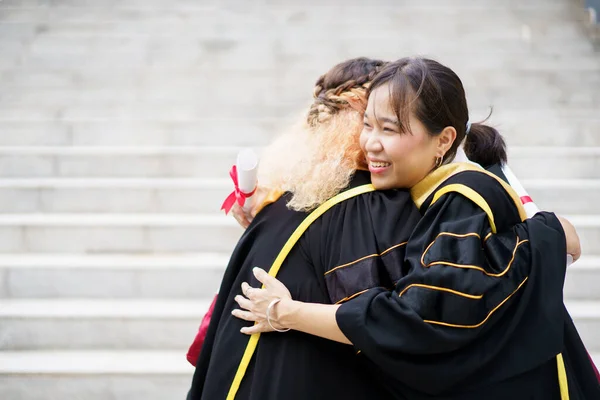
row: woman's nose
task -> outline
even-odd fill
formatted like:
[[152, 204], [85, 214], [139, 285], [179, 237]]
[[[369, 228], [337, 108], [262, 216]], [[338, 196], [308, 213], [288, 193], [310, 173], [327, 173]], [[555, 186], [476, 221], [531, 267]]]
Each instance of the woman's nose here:
[[380, 152], [384, 149], [383, 148], [381, 141], [379, 137], [376, 133], [372, 133], [374, 134], [369, 135], [365, 144], [365, 150], [369, 153], [375, 153]]

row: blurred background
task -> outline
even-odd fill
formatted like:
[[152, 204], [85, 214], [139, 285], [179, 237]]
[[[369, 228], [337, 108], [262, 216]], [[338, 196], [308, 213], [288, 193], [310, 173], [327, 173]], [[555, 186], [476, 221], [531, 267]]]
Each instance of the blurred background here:
[[565, 288], [567, 304], [590, 351], [600, 363], [600, 177], [600, 52], [590, 7], [600, 1], [554, 0], [185, 0], [0, 0], [0, 398], [8, 400], [56, 399], [117, 400], [183, 399], [191, 381], [192, 369], [184, 357], [213, 294], [241, 229], [218, 209], [231, 187], [228, 171], [240, 146], [261, 147], [306, 111], [316, 79], [337, 62], [360, 55], [393, 60], [403, 56], [427, 55], [455, 69], [466, 86], [472, 121], [484, 119], [493, 105], [492, 122], [508, 141], [510, 164], [541, 207], [569, 216], [581, 232], [584, 257], [570, 268]]

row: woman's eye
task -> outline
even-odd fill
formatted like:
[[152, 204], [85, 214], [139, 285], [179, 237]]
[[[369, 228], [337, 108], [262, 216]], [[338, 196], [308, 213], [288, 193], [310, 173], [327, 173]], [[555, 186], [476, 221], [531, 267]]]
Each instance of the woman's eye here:
[[371, 126], [368, 122], [364, 121], [363, 124], [364, 127], [370, 128]]
[[394, 132], [398, 132], [394, 129], [389, 127], [384, 127], [384, 132], [389, 132], [393, 133]]

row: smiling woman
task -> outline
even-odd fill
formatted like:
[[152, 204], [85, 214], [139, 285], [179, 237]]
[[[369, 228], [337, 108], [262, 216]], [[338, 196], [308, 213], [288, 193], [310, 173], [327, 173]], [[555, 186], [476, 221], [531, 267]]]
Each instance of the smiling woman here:
[[413, 187], [434, 169], [448, 163], [454, 159], [460, 145], [464, 140], [464, 149], [469, 159], [486, 168], [506, 161], [505, 145], [501, 135], [493, 128], [482, 123], [470, 123], [464, 89], [460, 80], [451, 70], [432, 60], [405, 58], [394, 63], [394, 68], [387, 68], [376, 77], [371, 86], [368, 105], [364, 117], [364, 126], [361, 136], [361, 146], [366, 153], [374, 185], [380, 189], [396, 187]]
[[504, 400], [508, 398], [580, 400], [600, 398], [600, 388], [585, 349], [563, 304], [562, 293], [567, 252], [578, 257], [578, 249], [568, 248], [562, 223], [553, 213], [542, 212], [527, 221], [521, 202], [506, 182], [483, 169], [464, 163], [451, 163], [462, 141], [468, 157], [486, 167], [506, 160], [503, 140], [496, 130], [483, 124], [469, 123], [464, 89], [458, 76], [450, 69], [432, 60], [417, 58], [405, 58], [386, 65], [372, 82], [360, 143], [368, 161], [373, 185], [378, 189], [409, 188], [422, 217], [405, 246], [404, 258], [396, 263], [401, 276], [392, 290], [384, 287], [371, 288], [337, 305], [308, 304], [293, 300], [276, 279], [259, 270], [254, 273], [266, 288], [249, 290], [243, 285], [247, 298], [240, 296], [235, 299], [246, 312], [236, 311], [236, 316], [258, 323], [241, 331], [248, 333], [290, 328], [344, 343], [352, 343], [382, 380], [382, 384], [398, 399]]

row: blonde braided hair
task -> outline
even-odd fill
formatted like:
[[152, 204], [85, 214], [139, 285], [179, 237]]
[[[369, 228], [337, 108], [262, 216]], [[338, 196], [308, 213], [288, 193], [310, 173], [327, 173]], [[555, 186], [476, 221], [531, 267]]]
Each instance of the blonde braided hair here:
[[386, 63], [378, 60], [373, 60], [374, 64], [371, 71], [354, 79], [346, 81], [335, 87], [327, 88], [326, 81], [329, 73], [321, 76], [316, 83], [313, 92], [314, 101], [309, 110], [307, 120], [310, 126], [325, 122], [332, 116], [344, 109], [352, 108], [361, 113], [364, 113], [367, 101], [367, 90], [371, 82], [375, 76]]
[[259, 171], [259, 181], [269, 189], [284, 192], [291, 192], [292, 196], [288, 204], [289, 208], [299, 211], [309, 211], [315, 208], [347, 187], [353, 174], [360, 168], [365, 168], [364, 156], [359, 146], [359, 138], [362, 127], [362, 119], [367, 103], [367, 91], [369, 84], [385, 63], [382, 61], [365, 58], [356, 58], [337, 65], [317, 80], [313, 93], [313, 102], [304, 121], [296, 126], [265, 149]]

